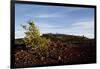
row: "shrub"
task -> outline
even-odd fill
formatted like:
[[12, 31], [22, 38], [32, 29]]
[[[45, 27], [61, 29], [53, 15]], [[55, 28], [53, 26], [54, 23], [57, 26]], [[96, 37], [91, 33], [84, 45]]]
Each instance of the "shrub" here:
[[23, 28], [26, 30], [24, 39], [23, 40], [26, 46], [32, 48], [30, 49], [34, 52], [32, 53], [35, 54], [39, 57], [46, 55], [48, 49], [49, 43], [48, 45], [49, 42], [50, 41], [45, 38], [40, 37], [40, 33], [36, 26], [35, 25], [33, 21], [28, 22], [28, 23], [27, 27], [26, 25], [23, 25]]

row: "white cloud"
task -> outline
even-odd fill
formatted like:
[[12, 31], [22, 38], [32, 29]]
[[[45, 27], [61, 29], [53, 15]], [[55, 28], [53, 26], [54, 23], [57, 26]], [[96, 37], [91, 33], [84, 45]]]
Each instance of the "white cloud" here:
[[[44, 24], [40, 24], [41, 28], [40, 26], [40, 31], [42, 34], [45, 33], [57, 33], [66, 34], [73, 35], [71, 34], [76, 35], [83, 36], [83, 35], [89, 38], [94, 38], [94, 22], [92, 21], [87, 21], [83, 22], [80, 22], [74, 23], [69, 27], [66, 26], [66, 29], [65, 27], [63, 28], [62, 26], [58, 26], [58, 29], [57, 27], [56, 29], [57, 26], [54, 26], [47, 24], [42, 25]], [[54, 28], [54, 27], [55, 27], [56, 28]]]
[[81, 22], [73, 23], [72, 26], [73, 27], [76, 29], [94, 29], [94, 22], [92, 21], [87, 21], [85, 22]]
[[35, 24], [38, 28], [42, 29], [55, 28], [60, 28], [62, 26], [53, 25], [49, 23], [44, 23], [40, 22], [42, 23], [36, 22], [35, 23], [37, 24]]
[[35, 17], [40, 18], [52, 18], [57, 17], [61, 17], [61, 15], [57, 14], [42, 14]]
[[[43, 23], [35, 22], [35, 23], [41, 34], [46, 33], [59, 33], [63, 34], [76, 35], [82, 36], [83, 35], [89, 38], [94, 38], [94, 22], [92, 21], [86, 21], [84, 22], [80, 22], [74, 23], [69, 27], [67, 26], [67, 22], [66, 24], [66, 28], [64, 25], [64, 27], [60, 25], [61, 26], [57, 25], [53, 25], [49, 23]], [[16, 31], [16, 35], [17, 33], [16, 38], [18, 38], [23, 37], [24, 33], [23, 34], [23, 29], [22, 31], [20, 30], [18, 31]]]
[[74, 34], [80, 35], [84, 35], [89, 38], [94, 38], [94, 21], [86, 21], [84, 22], [79, 22], [72, 24], [72, 28], [71, 26], [70, 31], [73, 31]]

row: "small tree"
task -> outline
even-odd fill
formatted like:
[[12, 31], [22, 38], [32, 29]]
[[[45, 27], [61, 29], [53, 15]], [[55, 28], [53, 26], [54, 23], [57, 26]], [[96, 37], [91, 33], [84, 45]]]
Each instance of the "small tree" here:
[[29, 47], [30, 47], [34, 54], [36, 54], [36, 55], [41, 57], [42, 56], [46, 55], [46, 54], [48, 47], [49, 44], [47, 43], [50, 41], [45, 38], [40, 37], [40, 33], [38, 29], [36, 27], [33, 21], [30, 21], [27, 26], [24, 26], [22, 27], [26, 30], [24, 39], [23, 40], [26, 46]]

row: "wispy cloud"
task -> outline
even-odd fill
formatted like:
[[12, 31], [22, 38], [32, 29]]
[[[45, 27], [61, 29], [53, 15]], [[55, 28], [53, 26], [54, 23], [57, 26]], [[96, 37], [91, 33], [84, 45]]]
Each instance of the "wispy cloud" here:
[[40, 22], [35, 22], [35, 24], [38, 28], [43, 29], [49, 29], [60, 28], [62, 26], [50, 24], [50, 22], [46, 23], [48, 22], [44, 23], [41, 22], [40, 24]]
[[[89, 38], [94, 38], [94, 32], [93, 28], [94, 30], [94, 25], [93, 21], [87, 21], [83, 22], [79, 22], [73, 23], [69, 28], [66, 23], [66, 26], [53, 25], [49, 23], [41, 23], [37, 22], [39, 23], [36, 22], [35, 24], [36, 26], [39, 30], [41, 34], [48, 33], [59, 33], [64, 34], [77, 35], [82, 36], [83, 35]], [[17, 38], [25, 37], [23, 36], [25, 35], [23, 30], [17, 30], [16, 33], [17, 34], [16, 37]]]
[[54, 13], [56, 12], [52, 13], [47, 13], [49, 12], [45, 13], [41, 13], [31, 14], [27, 14], [24, 16], [35, 18], [60, 18], [65, 16], [61, 13]]
[[73, 32], [70, 32], [77, 35], [83, 35], [89, 38], [94, 38], [94, 21], [86, 21], [82, 22], [79, 22], [73, 23], [69, 29], [69, 30]]
[[40, 18], [54, 18], [61, 17], [63, 15], [55, 14], [42, 14], [35, 17]]
[[[94, 22], [92, 21], [87, 21], [83, 22], [81, 22], [73, 23], [69, 28], [66, 23], [66, 27], [64, 26], [53, 26], [48, 23], [46, 24], [41, 24], [43, 23], [39, 24], [38, 25], [38, 26], [40, 30], [41, 34], [46, 33], [57, 33], [66, 34], [70, 34], [82, 36], [83, 35], [89, 38], [94, 38]], [[40, 26], [39, 27], [39, 25], [40, 25]]]
[[85, 22], [81, 22], [73, 23], [72, 26], [73, 28], [78, 29], [84, 29], [82, 30], [89, 29], [94, 29], [94, 21], [83, 21]]
[[66, 34], [81, 35], [85, 35], [86, 37], [93, 38], [94, 36], [94, 10], [93, 8], [89, 8], [73, 7], [65, 7], [53, 6], [49, 6], [33, 5], [26, 5], [22, 4], [24, 5], [17, 4], [15, 10], [16, 8], [15, 12], [16, 10], [15, 15], [16, 13], [15, 21], [16, 21], [15, 25], [16, 23], [15, 32], [15, 38], [19, 37], [23, 37], [24, 36], [24, 32], [20, 26], [18, 25], [23, 24], [25, 24], [23, 25], [27, 24], [26, 22], [30, 20], [30, 19], [34, 21], [35, 24], [40, 31], [41, 34], [46, 33], [59, 33]]

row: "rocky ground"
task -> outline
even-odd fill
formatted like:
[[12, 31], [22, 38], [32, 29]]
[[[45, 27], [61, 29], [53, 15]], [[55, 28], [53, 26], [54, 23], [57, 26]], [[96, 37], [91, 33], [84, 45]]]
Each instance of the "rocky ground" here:
[[[55, 41], [57, 42], [52, 42], [51, 41], [50, 46], [48, 50], [48, 56], [43, 56], [40, 58], [37, 57], [30, 52], [32, 51], [25, 48], [22, 48], [20, 45], [20, 48], [16, 48], [15, 51], [14, 58], [15, 56], [14, 62], [15, 60], [15, 67], [23, 67], [32, 66], [47, 65], [51, 65], [55, 64], [53, 65], [60, 64], [69, 64], [67, 65], [71, 64], [75, 64], [90, 63], [95, 63], [96, 61], [96, 48], [94, 44], [93, 43], [87, 44], [70, 44], [69, 42], [69, 44], [58, 42], [60, 41]], [[24, 45], [23, 47], [25, 47]]]

